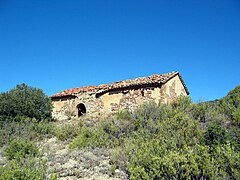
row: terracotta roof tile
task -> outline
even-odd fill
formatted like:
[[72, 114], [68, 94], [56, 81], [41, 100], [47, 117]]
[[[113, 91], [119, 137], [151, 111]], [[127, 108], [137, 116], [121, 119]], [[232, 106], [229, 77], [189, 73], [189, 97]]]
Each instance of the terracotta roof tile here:
[[[52, 98], [55, 98], [67, 96], [90, 91], [103, 92], [107, 90], [113, 89], [126, 87], [130, 86], [147, 84], [158, 83], [165, 83], [173, 77], [179, 74], [178, 72], [171, 72], [173, 73], [163, 74], [156, 74], [146, 77], [135, 78], [135, 79], [121, 81], [115, 82], [108, 84], [104, 84], [96, 86], [85, 86], [77, 88], [74, 88], [62, 91], [53, 95]], [[183, 84], [187, 91], [187, 89], [184, 83]], [[182, 79], [181, 80], [183, 83]]]

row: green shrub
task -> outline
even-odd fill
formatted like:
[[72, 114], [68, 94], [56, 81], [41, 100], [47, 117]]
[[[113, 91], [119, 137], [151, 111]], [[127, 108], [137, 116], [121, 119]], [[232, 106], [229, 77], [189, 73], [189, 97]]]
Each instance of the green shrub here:
[[221, 99], [220, 102], [220, 106], [222, 110], [228, 117], [234, 121], [239, 125], [238, 122], [238, 114], [240, 106], [240, 86], [237, 86], [237, 87], [230, 91], [227, 96]]
[[70, 140], [74, 138], [79, 134], [81, 133], [82, 125], [83, 127], [82, 123], [77, 124], [79, 125], [69, 124], [65, 125], [62, 127], [56, 127], [54, 131], [54, 134], [58, 139], [63, 141], [64, 140], [69, 140], [70, 138]]
[[55, 124], [54, 126], [53, 122], [42, 121], [40, 122], [33, 122], [29, 124], [31, 131], [33, 131], [36, 135], [37, 136], [39, 137], [44, 136], [52, 136], [54, 132], [54, 130]]
[[[120, 111], [115, 115], [93, 126], [82, 126], [73, 136], [70, 131], [71, 127], [67, 127], [62, 136], [63, 138], [69, 136], [75, 137], [69, 146], [72, 148], [101, 147], [106, 146], [111, 147], [110, 153], [111, 155], [111, 172], [114, 173], [116, 169], [124, 170], [130, 175], [131, 179], [239, 179], [239, 170], [240, 134], [239, 127], [234, 123], [229, 123], [229, 118], [226, 112], [221, 109], [223, 104], [218, 101], [193, 104], [189, 97], [180, 97], [179, 99], [170, 104], [150, 102], [142, 105], [132, 113], [125, 111]], [[231, 118], [237, 123], [239, 119], [238, 104], [236, 108], [236, 100], [228, 100], [235, 108], [231, 113]]]
[[81, 133], [75, 138], [73, 140], [70, 144], [69, 147], [72, 148], [77, 148], [81, 149], [87, 147], [102, 147], [106, 145], [108, 141], [108, 135], [101, 129], [99, 129], [95, 127], [84, 127], [81, 129]]
[[207, 106], [205, 102], [203, 102], [196, 104], [192, 104], [192, 109], [190, 113], [192, 117], [193, 118], [199, 121], [200, 122], [201, 122], [205, 123], [207, 120], [206, 114], [207, 112]]
[[115, 115], [116, 118], [120, 120], [127, 120], [131, 119], [131, 115], [129, 111], [125, 110], [119, 110]]
[[206, 145], [194, 144], [196, 145], [188, 145], [178, 148], [170, 147], [167, 142], [159, 138], [150, 138], [141, 136], [138, 134], [135, 138], [131, 138], [128, 143], [127, 151], [128, 157], [128, 169], [132, 180], [133, 179], [239, 179], [239, 175], [240, 155], [239, 151], [235, 150], [234, 147], [229, 144], [222, 145], [220, 144], [216, 145], [211, 152], [210, 147]]
[[4, 154], [8, 160], [5, 166], [1, 167], [0, 168], [0, 180], [32, 180], [39, 180], [46, 179], [46, 164], [45, 166], [46, 161], [41, 159], [41, 156], [37, 147], [35, 144], [28, 140], [19, 139], [15, 139], [8, 144], [4, 150]]
[[11, 141], [7, 147], [5, 149], [5, 153], [4, 153], [7, 159], [10, 160], [14, 159], [19, 160], [26, 157], [34, 157], [38, 155], [39, 155], [39, 151], [36, 145], [31, 142], [27, 140], [18, 139], [14, 139], [16, 140]]
[[51, 99], [46, 95], [45, 95], [41, 89], [34, 88], [25, 84], [21, 84], [16, 86], [17, 87], [5, 93], [1, 93], [0, 96], [1, 101], [0, 102], [0, 120], [1, 122], [8, 121], [17, 121], [22, 119], [18, 117], [28, 117], [32, 119], [34, 118], [38, 121], [42, 121], [48, 119], [48, 120], [52, 120], [51, 115], [52, 110], [52, 106]]
[[[131, 179], [219, 179], [239, 179], [239, 151], [239, 131], [232, 127], [227, 127], [225, 116], [216, 109], [217, 103], [209, 106], [207, 103], [194, 104], [187, 98], [182, 97], [170, 105], [164, 104], [154, 104], [141, 106], [133, 115], [136, 125], [136, 131], [125, 141], [125, 145], [119, 147], [123, 149], [119, 151], [127, 156], [122, 164], [127, 165]], [[207, 122], [205, 131], [200, 130], [200, 126], [199, 122], [203, 123]], [[119, 156], [114, 155], [112, 158], [116, 164], [119, 164], [118, 160], [113, 159]], [[203, 144], [200, 143], [203, 136], [204, 138]]]
[[183, 148], [175, 150], [169, 150], [163, 145], [161, 145], [161, 141], [155, 140], [150, 140], [146, 143], [141, 142], [144, 144], [135, 151], [139, 154], [131, 153], [129, 169], [131, 177], [131, 179], [202, 179], [214, 179], [214, 167], [212, 164], [210, 155], [208, 153], [208, 147], [196, 145], [195, 147], [191, 147], [187, 146]]
[[133, 120], [134, 120], [135, 130], [147, 129], [153, 133], [158, 131], [158, 127], [157, 125], [163, 121], [168, 119], [168, 118], [174, 114], [173, 109], [170, 104], [165, 104], [161, 103], [157, 104], [156, 103], [152, 101], [153, 102], [146, 103], [141, 106], [137, 109], [135, 110], [132, 116]]
[[218, 177], [220, 179], [240, 179], [240, 173], [239, 169], [240, 165], [240, 152], [228, 143], [228, 144], [219, 145], [214, 147], [214, 151], [212, 153], [213, 165], [215, 166], [216, 172], [215, 170], [216, 177]]
[[182, 95], [178, 97], [177, 100], [173, 101], [171, 104], [174, 109], [176, 108], [180, 110], [180, 111], [184, 111], [186, 112], [191, 109], [192, 101], [190, 97], [188, 96], [182, 96]]
[[8, 162], [6, 166], [2, 167], [0, 165], [0, 180], [41, 180], [46, 179], [46, 170], [45, 161], [37, 159], [26, 158], [26, 159], [20, 161], [14, 159]]
[[[64, 127], [60, 130], [58, 130], [56, 134], [58, 138], [62, 139], [66, 139], [66, 137], [74, 138], [70, 146], [72, 148], [98, 147], [108, 146], [112, 147], [116, 146], [121, 142], [122, 138], [123, 138], [131, 134], [134, 130], [134, 121], [130, 118], [130, 114], [126, 111], [122, 111], [117, 113], [117, 115], [105, 120], [103, 120], [92, 126], [83, 126], [82, 124], [78, 127], [80, 128], [70, 126], [66, 126]], [[119, 118], [124, 118], [125, 119], [121, 119]]]
[[33, 140], [40, 139], [47, 136], [47, 137], [52, 136], [54, 128], [54, 126], [53, 122], [41, 121], [43, 122], [38, 122], [29, 118], [25, 118], [25, 119], [19, 122], [14, 122], [16, 121], [10, 122], [4, 122], [2, 127], [0, 130], [0, 147], [17, 138]]
[[120, 169], [124, 171], [127, 171], [128, 163], [128, 151], [126, 150], [130, 149], [130, 146], [126, 145], [129, 144], [126, 142], [131, 142], [127, 140], [127, 138], [123, 139], [123, 141], [124, 142], [119, 145], [114, 147], [115, 148], [110, 149], [110, 157], [111, 161], [110, 162], [112, 170], [114, 167], [114, 171], [116, 169]]
[[229, 134], [227, 128], [226, 128], [219, 124], [215, 122], [212, 122], [207, 128], [207, 129], [204, 134], [204, 140], [205, 144], [210, 146], [210, 147], [217, 144], [223, 144], [228, 142], [228, 140], [230, 140]]
[[229, 142], [234, 148], [235, 146], [236, 151], [239, 151], [240, 153], [240, 129], [235, 127], [236, 128], [230, 128], [232, 129], [228, 130], [229, 136]]
[[128, 117], [127, 119], [125, 115], [124, 114], [125, 118], [123, 119], [122, 119], [118, 116], [120, 115], [116, 115], [111, 118], [101, 121], [99, 125], [97, 125], [97, 128], [101, 129], [105, 132], [112, 138], [117, 138], [117, 139], [125, 137], [131, 135], [131, 134], [135, 129], [135, 125], [133, 120]]
[[235, 110], [234, 112], [233, 110], [232, 117], [233, 115], [233, 120], [240, 128], [240, 106], [238, 106]]
[[53, 121], [52, 116], [51, 118], [52, 106], [51, 99], [46, 95], [45, 95], [41, 89], [34, 88], [25, 84], [21, 84], [16, 86], [17, 87], [5, 93], [1, 93], [0, 96], [1, 101], [0, 102], [0, 147], [7, 143], [16, 138], [33, 139], [40, 138], [44, 136], [47, 136], [52, 134], [53, 125], [48, 122]]

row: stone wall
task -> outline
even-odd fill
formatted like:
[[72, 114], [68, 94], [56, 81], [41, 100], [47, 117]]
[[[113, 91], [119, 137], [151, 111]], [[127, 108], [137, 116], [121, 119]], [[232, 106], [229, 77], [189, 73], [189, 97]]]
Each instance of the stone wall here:
[[138, 86], [129, 87], [120, 89], [116, 89], [106, 92], [99, 94], [95, 91], [91, 91], [78, 94], [74, 97], [68, 98], [62, 98], [53, 101], [54, 110], [53, 111], [53, 116], [60, 120], [67, 119], [71, 117], [78, 117], [78, 112], [77, 105], [81, 103], [85, 105], [86, 109], [86, 114], [96, 116], [103, 115], [107, 115], [107, 114], [116, 112], [121, 109], [133, 110], [145, 102], [153, 100], [157, 103], [161, 101], [165, 103], [172, 101], [182, 94], [183, 95], [188, 95], [183, 85], [179, 76], [175, 76], [174, 78], [170, 79], [167, 83], [163, 84], [150, 84]]
[[175, 77], [171, 79], [165, 84], [161, 87], [160, 93], [161, 101], [165, 103], [170, 102], [171, 102], [177, 98], [178, 96], [182, 95], [187, 96], [187, 93], [183, 85], [179, 76], [175, 76]]

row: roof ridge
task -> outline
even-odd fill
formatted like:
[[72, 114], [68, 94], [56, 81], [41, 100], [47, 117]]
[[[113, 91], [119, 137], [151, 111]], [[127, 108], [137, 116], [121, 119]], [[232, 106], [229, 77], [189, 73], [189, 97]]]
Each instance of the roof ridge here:
[[180, 73], [176, 71], [174, 71], [169, 73], [163, 74], [155, 74], [145, 77], [140, 77], [132, 79], [123, 80], [110, 83], [106, 84], [94, 85], [83, 86], [74, 88], [67, 89], [57, 93], [51, 96], [52, 98], [57, 97], [62, 97], [77, 94], [81, 92], [84, 92], [96, 90], [103, 90], [103, 92], [106, 90], [112, 89], [119, 88], [127, 87], [133, 85], [149, 84], [156, 83], [165, 83], [170, 79], [176, 75]]

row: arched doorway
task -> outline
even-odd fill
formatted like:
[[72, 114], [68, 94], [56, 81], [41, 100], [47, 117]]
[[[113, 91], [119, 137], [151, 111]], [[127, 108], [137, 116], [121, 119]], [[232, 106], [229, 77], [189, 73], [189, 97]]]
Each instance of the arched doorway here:
[[86, 108], [84, 104], [82, 103], [81, 103], [77, 105], [78, 113], [78, 117], [82, 116], [82, 115], [86, 114]]

